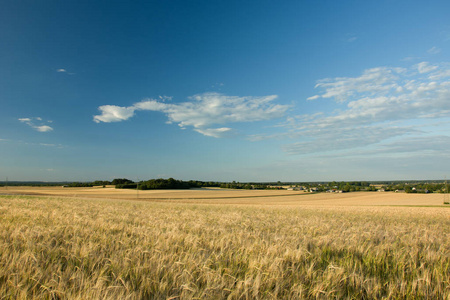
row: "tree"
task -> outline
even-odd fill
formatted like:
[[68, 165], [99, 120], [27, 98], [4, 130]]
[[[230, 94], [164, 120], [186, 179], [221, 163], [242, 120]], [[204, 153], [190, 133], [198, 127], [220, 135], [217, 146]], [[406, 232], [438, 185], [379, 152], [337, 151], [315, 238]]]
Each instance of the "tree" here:
[[128, 179], [122, 178], [118, 178], [120, 179], [115, 179], [110, 183], [113, 185], [125, 184], [129, 184], [134, 183], [134, 182]]

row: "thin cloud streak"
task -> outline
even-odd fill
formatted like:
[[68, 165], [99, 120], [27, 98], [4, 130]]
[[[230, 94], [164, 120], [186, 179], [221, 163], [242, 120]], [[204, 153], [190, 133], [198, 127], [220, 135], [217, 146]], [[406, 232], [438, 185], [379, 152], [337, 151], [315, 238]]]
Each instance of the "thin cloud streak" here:
[[75, 75], [75, 73], [70, 72], [63, 68], [59, 68], [61, 69], [57, 69], [56, 72], [60, 73], [64, 73], [68, 75]]
[[354, 128], [337, 128], [333, 130], [329, 129], [323, 132], [317, 131], [311, 131], [304, 135], [305, 141], [290, 144], [283, 146], [283, 150], [289, 154], [306, 154], [357, 148], [379, 143], [384, 140], [402, 135], [415, 133], [419, 131], [409, 128], [389, 128], [386, 126], [367, 126], [356, 129]]
[[432, 55], [437, 54], [441, 52], [441, 49], [437, 47], [434, 46], [428, 50], [427, 49], [427, 53], [432, 54]]

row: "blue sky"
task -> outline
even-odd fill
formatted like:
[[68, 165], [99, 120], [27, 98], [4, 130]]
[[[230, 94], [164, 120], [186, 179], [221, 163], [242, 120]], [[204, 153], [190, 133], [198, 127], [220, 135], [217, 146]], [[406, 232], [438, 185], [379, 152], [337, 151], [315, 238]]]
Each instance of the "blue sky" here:
[[450, 174], [450, 17], [450, 2], [443, 1], [55, 1], [1, 1], [0, 13], [0, 176], [14, 180], [73, 181], [108, 180], [125, 177], [131, 179], [167, 178], [227, 181], [279, 181], [441, 179]]

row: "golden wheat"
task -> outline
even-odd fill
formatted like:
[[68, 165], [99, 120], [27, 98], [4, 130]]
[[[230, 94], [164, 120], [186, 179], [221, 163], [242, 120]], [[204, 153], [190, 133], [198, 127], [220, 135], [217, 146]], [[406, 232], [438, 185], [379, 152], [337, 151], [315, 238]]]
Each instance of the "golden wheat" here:
[[450, 299], [450, 243], [448, 230], [450, 226], [449, 209], [441, 207], [367, 207], [249, 206], [161, 203], [99, 199], [56, 198], [23, 196], [0, 196], [0, 299], [196, 299], [263, 299]]

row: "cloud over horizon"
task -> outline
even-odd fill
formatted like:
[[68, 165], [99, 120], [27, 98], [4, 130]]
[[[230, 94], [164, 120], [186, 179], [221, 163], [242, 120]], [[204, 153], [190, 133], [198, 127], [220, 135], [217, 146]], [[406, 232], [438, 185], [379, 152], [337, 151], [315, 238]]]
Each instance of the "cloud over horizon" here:
[[[339, 109], [327, 114], [322, 112], [312, 115], [304, 115], [291, 117], [283, 126], [288, 129], [287, 136], [300, 141], [284, 146], [286, 152], [292, 154], [303, 154], [360, 147], [379, 143], [392, 138], [409, 138], [413, 135], [430, 135], [424, 128], [432, 126], [431, 122], [438, 118], [450, 118], [450, 65], [445, 63], [441, 64], [431, 64], [427, 62], [422, 62], [407, 68], [378, 67], [366, 70], [358, 77], [338, 77], [319, 80], [315, 87], [323, 92], [308, 97], [307, 101], [332, 101], [339, 105]], [[418, 136], [415, 141], [422, 140]], [[430, 146], [437, 145], [433, 142]]]
[[101, 113], [93, 118], [96, 123], [105, 122], [105, 123], [125, 121], [133, 117], [136, 111], [155, 111], [164, 113], [168, 119], [167, 123], [176, 123], [179, 127], [183, 129], [191, 127], [196, 131], [204, 135], [218, 138], [233, 130], [229, 127], [217, 127], [217, 125], [222, 125], [230, 123], [262, 121], [283, 117], [290, 106], [272, 103], [278, 97], [274, 95], [262, 97], [248, 97], [228, 96], [218, 93], [202, 93], [188, 98], [190, 101], [179, 103], [167, 103], [164, 98], [159, 100], [151, 99], [144, 100], [128, 107], [124, 107], [112, 105], [105, 105], [98, 108]]
[[[425, 141], [431, 136], [443, 137], [447, 135], [436, 132], [436, 119], [444, 120], [442, 124], [450, 125], [450, 63], [433, 64], [428, 62], [420, 62], [407, 67], [379, 67], [363, 70], [360, 76], [328, 78], [318, 80], [315, 88], [320, 92], [310, 97], [306, 101], [328, 101], [339, 108], [332, 111], [321, 111], [308, 114], [288, 114], [289, 105], [276, 104], [278, 96], [274, 95], [262, 97], [247, 97], [229, 96], [218, 93], [205, 93], [192, 96], [186, 102], [172, 103], [166, 99], [146, 99], [127, 107], [112, 105], [105, 105], [98, 107], [100, 114], [94, 116], [93, 120], [97, 123], [121, 122], [130, 119], [139, 111], [152, 111], [164, 113], [169, 124], [174, 123], [183, 129], [189, 128], [203, 135], [217, 138], [225, 136], [233, 132], [232, 123], [264, 121], [285, 117], [286, 121], [278, 126], [278, 134], [268, 134], [264, 132], [247, 137], [251, 141], [276, 138], [285, 141], [282, 150], [288, 154], [297, 155], [320, 153], [334, 151], [343, 151], [375, 145], [380, 149], [380, 153], [386, 153], [386, 149], [399, 149], [394, 147], [394, 143], [407, 145], [406, 141]], [[430, 148], [439, 144], [429, 143]]]

